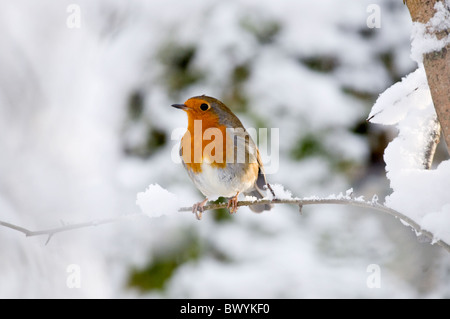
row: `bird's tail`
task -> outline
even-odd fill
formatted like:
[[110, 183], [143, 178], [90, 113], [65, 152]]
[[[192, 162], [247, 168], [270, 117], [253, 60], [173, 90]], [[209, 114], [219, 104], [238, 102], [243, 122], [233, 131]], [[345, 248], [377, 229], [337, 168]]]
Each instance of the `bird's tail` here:
[[[266, 210], [270, 210], [273, 206], [272, 204], [256, 204], [254, 205], [250, 205], [249, 207], [253, 212], [260, 213]], [[265, 196], [256, 188], [249, 192], [245, 193], [246, 196], [252, 196], [257, 198], [258, 199], [264, 198]]]
[[[259, 170], [258, 177], [255, 183], [255, 186], [251, 191], [244, 193], [247, 196], [252, 196], [257, 198], [258, 199], [264, 198], [266, 192], [265, 187], [268, 187], [264, 172], [261, 168]], [[256, 204], [254, 205], [249, 205], [250, 209], [254, 212], [261, 213], [262, 211], [269, 210], [273, 207], [273, 204]]]

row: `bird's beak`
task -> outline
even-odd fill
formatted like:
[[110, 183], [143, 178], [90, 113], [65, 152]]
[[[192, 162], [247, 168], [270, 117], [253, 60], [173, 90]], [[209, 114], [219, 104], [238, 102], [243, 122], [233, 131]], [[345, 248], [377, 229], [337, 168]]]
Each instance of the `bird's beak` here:
[[176, 108], [184, 110], [188, 109], [188, 107], [184, 104], [172, 104], [171, 106]]

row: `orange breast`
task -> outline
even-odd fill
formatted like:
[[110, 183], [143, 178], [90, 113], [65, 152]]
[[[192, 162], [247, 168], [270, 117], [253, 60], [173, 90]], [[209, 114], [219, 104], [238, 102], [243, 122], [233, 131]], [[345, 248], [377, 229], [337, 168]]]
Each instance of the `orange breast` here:
[[188, 114], [188, 127], [186, 132], [181, 141], [182, 153], [182, 157], [188, 169], [192, 170], [195, 173], [199, 173], [202, 171], [201, 167], [202, 163], [208, 163], [214, 167], [223, 168], [226, 166], [227, 152], [227, 145], [229, 149], [231, 146], [230, 141], [227, 143], [226, 128], [226, 126], [219, 124], [219, 118], [213, 113], [211, 112], [206, 115], [198, 117]]

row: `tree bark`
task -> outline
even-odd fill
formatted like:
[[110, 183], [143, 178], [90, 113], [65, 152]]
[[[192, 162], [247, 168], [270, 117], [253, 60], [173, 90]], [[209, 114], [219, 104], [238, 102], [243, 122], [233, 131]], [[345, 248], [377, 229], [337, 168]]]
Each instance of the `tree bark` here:
[[[450, 44], [445, 45], [447, 46], [438, 51], [431, 52], [424, 55], [423, 61], [434, 105], [442, 130], [444, 139], [446, 143], [448, 152], [450, 155]], [[435, 13], [434, 5], [441, 0], [407, 0], [406, 4], [409, 10], [413, 22], [419, 22], [425, 24], [432, 18]], [[445, 30], [435, 34], [438, 39], [441, 39], [449, 34], [450, 30]]]

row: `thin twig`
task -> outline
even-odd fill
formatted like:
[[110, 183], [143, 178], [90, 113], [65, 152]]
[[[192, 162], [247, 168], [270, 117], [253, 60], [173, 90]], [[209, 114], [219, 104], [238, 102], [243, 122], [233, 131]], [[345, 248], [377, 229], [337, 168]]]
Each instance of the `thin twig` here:
[[[254, 201], [239, 201], [237, 205], [238, 207], [243, 206], [247, 206], [257, 204], [292, 204], [300, 207], [301, 214], [303, 206], [307, 205], [330, 204], [348, 205], [366, 208], [369, 208], [384, 212], [398, 219], [400, 219], [407, 224], [419, 235], [427, 237], [433, 244], [435, 243], [442, 247], [450, 253], [450, 245], [442, 240], [438, 239], [430, 232], [421, 228], [421, 226], [409, 217], [391, 208], [380, 204], [375, 201], [366, 201], [349, 198], [333, 199], [321, 198], [319, 199], [282, 199], [284, 200], [276, 199], [270, 200], [266, 199]], [[215, 204], [205, 205], [203, 208], [204, 211], [223, 208], [226, 208], [227, 204], [225, 203]], [[179, 209], [180, 212], [192, 211], [192, 207], [184, 207]]]
[[[354, 206], [373, 209], [386, 213], [406, 223], [419, 235], [427, 237], [434, 244], [438, 244], [450, 253], [450, 245], [440, 239], [436, 239], [432, 233], [426, 230], [422, 229], [420, 225], [407, 216], [391, 208], [380, 204], [375, 201], [366, 201], [350, 198], [343, 198], [335, 199], [321, 198], [319, 199], [272, 199], [274, 200], [265, 199], [254, 201], [239, 201], [237, 204], [238, 207], [259, 204], [291, 204], [302, 208], [307, 205], [333, 204]], [[0, 221], [0, 225], [23, 233], [28, 237], [35, 236], [46, 235], [50, 237], [57, 233], [94, 226], [111, 223], [122, 220], [140, 216], [148, 216], [142, 213], [128, 215], [88, 222], [80, 223], [38, 231], [33, 231], [4, 221]], [[203, 206], [203, 211], [226, 208], [227, 203], [215, 203]], [[192, 207], [181, 207], [178, 212], [192, 212]]]
[[96, 226], [115, 222], [133, 217], [140, 216], [146, 216], [140, 213], [138, 214], [133, 214], [121, 216], [115, 218], [111, 218], [98, 220], [87, 222], [61, 226], [62, 227], [57, 227], [49, 229], [37, 231], [33, 231], [4, 221], [0, 221], [0, 226], [2, 226], [18, 231], [22, 233], [27, 237], [47, 235], [49, 236], [47, 243], [53, 235], [57, 233], [83, 228]]
[[438, 143], [440, 142], [441, 132], [441, 127], [437, 117], [436, 117], [431, 125], [429, 125], [430, 131], [426, 137], [428, 141], [423, 156], [424, 156], [423, 161], [423, 167], [426, 169], [431, 169], [431, 168], [437, 147]]

